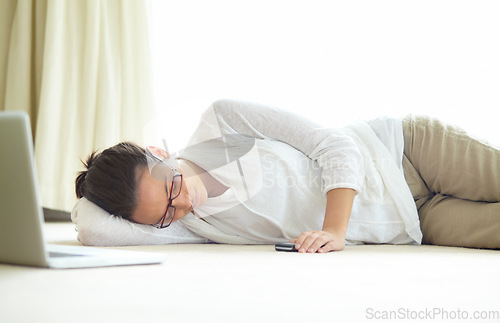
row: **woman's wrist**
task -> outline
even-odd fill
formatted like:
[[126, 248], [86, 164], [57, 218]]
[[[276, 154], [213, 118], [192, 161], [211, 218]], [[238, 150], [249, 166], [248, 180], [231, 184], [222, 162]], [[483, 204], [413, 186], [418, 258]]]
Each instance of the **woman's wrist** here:
[[339, 188], [328, 191], [327, 196], [327, 202], [322, 230], [334, 234], [338, 236], [345, 237], [352, 208], [355, 195], [355, 191], [347, 188]]
[[345, 238], [347, 230], [343, 228], [331, 227], [323, 227], [322, 230], [323, 231], [331, 233], [340, 238]]

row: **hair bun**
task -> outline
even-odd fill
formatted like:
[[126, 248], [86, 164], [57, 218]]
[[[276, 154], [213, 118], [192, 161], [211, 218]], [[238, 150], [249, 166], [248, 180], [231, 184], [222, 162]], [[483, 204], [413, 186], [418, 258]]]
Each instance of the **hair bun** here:
[[96, 151], [93, 151], [89, 156], [86, 161], [87, 162], [81, 161], [84, 166], [85, 166], [86, 170], [79, 172], [77, 177], [75, 181], [75, 191], [77, 198], [81, 198], [85, 196], [85, 179], [97, 156], [97, 155]]
[[85, 181], [86, 176], [88, 172], [89, 171], [80, 171], [75, 181], [75, 191], [77, 198], [81, 198], [84, 197], [84, 193]]

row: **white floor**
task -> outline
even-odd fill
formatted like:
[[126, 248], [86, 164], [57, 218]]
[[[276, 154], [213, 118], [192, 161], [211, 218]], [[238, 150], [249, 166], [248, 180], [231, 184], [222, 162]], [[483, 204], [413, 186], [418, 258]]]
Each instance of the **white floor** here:
[[[68, 270], [54, 270], [5, 265], [0, 265], [0, 322], [303, 322], [438, 321], [461, 322], [500, 322], [500, 251], [424, 246], [352, 246], [339, 253], [319, 254], [303, 254], [275, 252], [272, 246], [189, 245], [129, 247], [125, 249], [144, 250], [167, 254], [167, 260], [160, 265]], [[64, 244], [76, 244], [76, 233], [70, 223], [50, 223], [45, 225], [47, 241]], [[473, 319], [477, 314], [483, 318]]]

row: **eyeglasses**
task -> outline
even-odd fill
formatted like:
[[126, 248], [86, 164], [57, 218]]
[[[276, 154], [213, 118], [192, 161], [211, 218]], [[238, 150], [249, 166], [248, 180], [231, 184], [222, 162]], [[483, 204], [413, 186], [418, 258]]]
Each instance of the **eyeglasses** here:
[[[178, 172], [175, 168], [169, 166], [174, 173], [170, 187], [170, 190], [166, 192], [169, 194], [169, 202], [167, 206], [165, 213], [160, 220], [158, 224], [154, 224], [153, 226], [158, 229], [162, 229], [168, 227], [172, 223], [176, 210], [176, 209], [172, 204], [173, 200], [179, 196], [181, 191], [182, 185], [182, 174]], [[167, 189], [168, 182], [167, 181], [166, 188]]]

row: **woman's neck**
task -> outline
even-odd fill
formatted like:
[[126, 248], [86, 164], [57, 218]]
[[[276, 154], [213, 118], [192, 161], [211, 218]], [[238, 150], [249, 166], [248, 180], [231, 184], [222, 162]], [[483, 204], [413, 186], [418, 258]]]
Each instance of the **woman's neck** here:
[[[223, 193], [227, 191], [228, 187], [224, 185], [217, 180], [209, 173], [202, 168], [195, 164], [187, 160], [179, 159], [182, 171], [187, 170], [186, 175], [191, 176], [195, 175], [199, 177], [205, 187], [207, 194], [208, 198], [219, 196], [223, 194]], [[188, 170], [187, 168], [181, 166], [187, 166]]]

